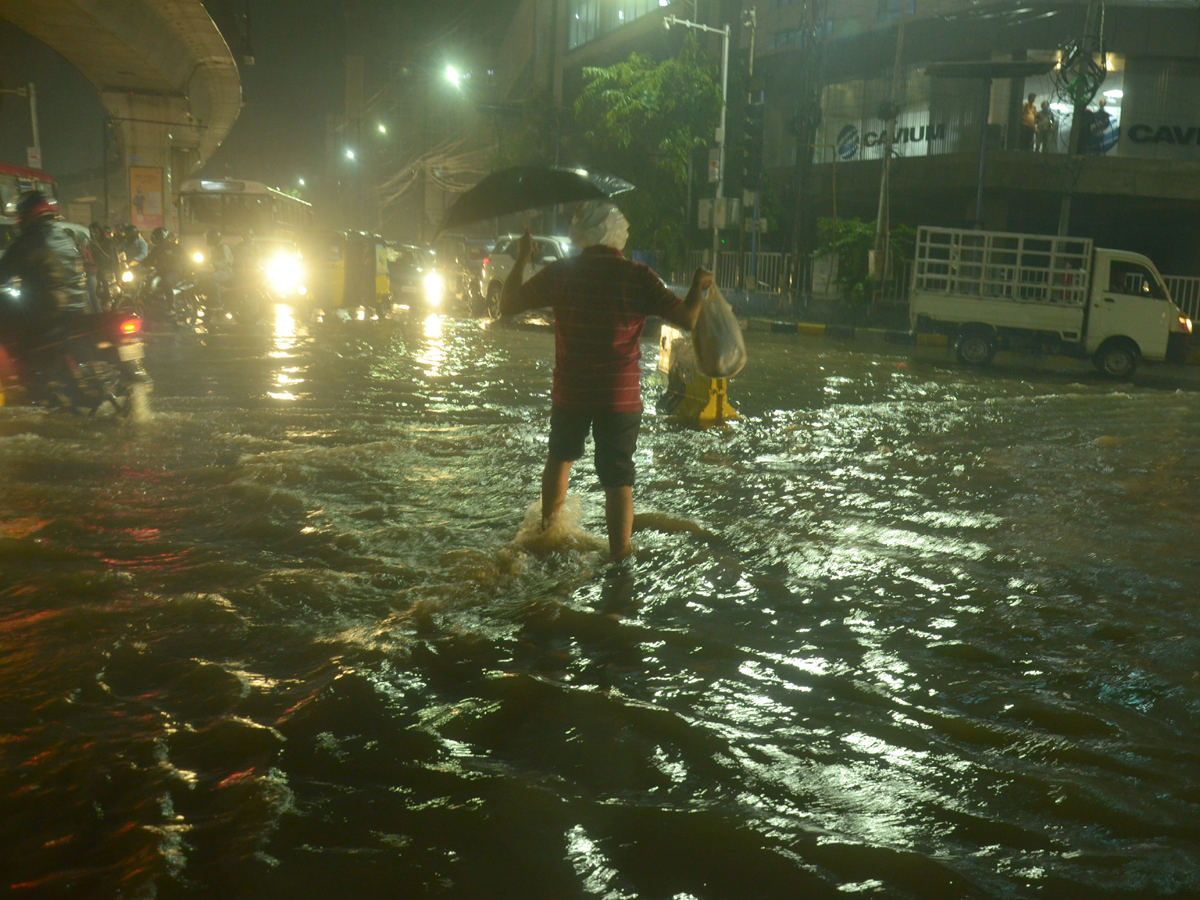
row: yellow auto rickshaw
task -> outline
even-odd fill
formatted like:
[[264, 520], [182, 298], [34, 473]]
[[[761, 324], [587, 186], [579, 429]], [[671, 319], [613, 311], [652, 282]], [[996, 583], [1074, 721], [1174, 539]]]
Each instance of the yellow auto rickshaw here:
[[378, 235], [355, 231], [341, 232], [311, 232], [300, 239], [309, 279], [312, 302], [320, 308], [353, 310], [360, 307], [372, 309], [381, 314], [391, 312], [392, 296], [388, 266], [387, 243]]

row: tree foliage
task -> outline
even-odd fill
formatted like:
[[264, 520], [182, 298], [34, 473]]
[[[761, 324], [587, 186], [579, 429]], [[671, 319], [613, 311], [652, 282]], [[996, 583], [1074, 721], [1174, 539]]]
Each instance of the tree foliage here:
[[685, 253], [688, 224], [687, 195], [690, 160], [694, 151], [709, 144], [720, 113], [721, 95], [714, 64], [702, 53], [694, 36], [689, 35], [677, 56], [657, 64], [649, 55], [633, 53], [627, 60], [606, 68], [584, 68], [583, 74], [586, 84], [574, 107], [578, 135], [573, 155], [579, 163], [619, 176], [636, 185], [638, 189], [618, 199], [630, 222], [631, 240], [638, 247], [658, 251], [662, 264], [679, 265]]
[[[869, 251], [875, 247], [875, 221], [867, 222], [857, 218], [843, 219], [822, 219], [818, 221], [818, 233], [822, 248], [818, 251], [819, 255], [836, 257], [838, 262], [836, 282], [843, 301], [853, 304], [865, 302], [873, 295], [874, 275], [869, 269]], [[893, 271], [897, 271], [910, 261], [916, 234], [909, 226], [900, 225], [892, 228], [889, 233], [889, 251]]]

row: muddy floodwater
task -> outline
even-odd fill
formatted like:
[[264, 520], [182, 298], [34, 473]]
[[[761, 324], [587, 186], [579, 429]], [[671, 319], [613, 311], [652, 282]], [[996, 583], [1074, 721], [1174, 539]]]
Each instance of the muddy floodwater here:
[[1200, 372], [1154, 367], [1125, 384], [1102, 381], [1091, 369], [1005, 362], [984, 373], [961, 368], [941, 350], [861, 349], [779, 335], [747, 335], [750, 364], [730, 387], [741, 421], [701, 432], [647, 412], [638, 452], [636, 558], [614, 568], [586, 537], [603, 534], [603, 502], [589, 457], [575, 467], [579, 523], [558, 547], [534, 551], [514, 541], [537, 491], [546, 438], [554, 337], [543, 330], [487, 330], [476, 320], [431, 317], [308, 328], [282, 308], [262, 326], [206, 335], [150, 334], [147, 366], [157, 382], [149, 414], [131, 422], [80, 422], [17, 405], [0, 409], [0, 893], [19, 898], [659, 898], [663, 899], [1200, 897]]

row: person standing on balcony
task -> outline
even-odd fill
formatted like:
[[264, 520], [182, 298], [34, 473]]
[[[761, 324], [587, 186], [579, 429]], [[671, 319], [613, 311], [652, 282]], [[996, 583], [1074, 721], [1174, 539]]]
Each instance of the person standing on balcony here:
[[1035, 103], [1036, 94], [1030, 93], [1026, 101], [1022, 106], [1020, 141], [1020, 149], [1027, 151], [1033, 150], [1036, 133], [1038, 108]]
[[1035, 148], [1037, 152], [1049, 152], [1049, 148], [1055, 143], [1057, 127], [1057, 122], [1052, 109], [1050, 107], [1049, 101], [1043, 99], [1036, 121], [1036, 143]]

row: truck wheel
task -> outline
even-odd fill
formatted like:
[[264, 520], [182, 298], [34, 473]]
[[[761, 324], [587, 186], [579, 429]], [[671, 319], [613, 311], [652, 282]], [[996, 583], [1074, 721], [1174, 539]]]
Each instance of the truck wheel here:
[[1114, 378], [1127, 378], [1133, 375], [1138, 363], [1139, 355], [1137, 347], [1131, 342], [1122, 340], [1117, 340], [1104, 345], [1095, 355], [1093, 359], [1094, 365], [1103, 375]]
[[962, 363], [973, 366], [984, 366], [989, 365], [997, 351], [997, 344], [994, 336], [990, 331], [979, 328], [972, 328], [962, 331], [955, 342], [955, 348], [956, 358]]

